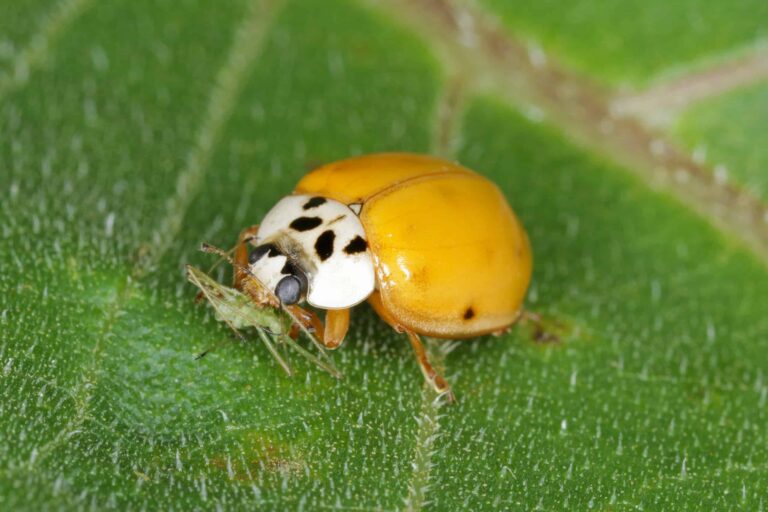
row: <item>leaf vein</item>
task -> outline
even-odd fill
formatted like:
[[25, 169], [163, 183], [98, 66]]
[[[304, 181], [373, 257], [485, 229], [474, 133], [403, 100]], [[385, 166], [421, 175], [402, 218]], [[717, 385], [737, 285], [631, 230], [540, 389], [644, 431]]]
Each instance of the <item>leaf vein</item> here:
[[[263, 2], [255, 1], [251, 4], [251, 11], [237, 31], [225, 62], [218, 72], [208, 100], [208, 106], [194, 145], [187, 155], [187, 165], [180, 173], [174, 196], [168, 201], [168, 209], [152, 237], [152, 248], [134, 266], [132, 274], [128, 276], [122, 288], [106, 305], [103, 326], [94, 344], [91, 360], [73, 394], [75, 402], [75, 413], [71, 421], [50, 441], [41, 447], [27, 463], [13, 469], [31, 471], [38, 464], [80, 430], [87, 418], [104, 349], [104, 341], [112, 336], [115, 322], [139, 285], [139, 279], [154, 267], [167, 251], [180, 228], [187, 209], [198, 192], [207, 166], [221, 131], [232, 111], [246, 79], [250, 68], [262, 49], [266, 33], [282, 2], [268, 0]], [[66, 4], [84, 3], [89, 0], [70, 0]], [[5, 473], [16, 472], [9, 470]]]
[[138, 269], [140, 276], [150, 270], [160, 260], [170, 247], [176, 235], [180, 230], [186, 213], [193, 200], [199, 193], [203, 178], [221, 133], [232, 112], [252, 66], [263, 48], [267, 31], [282, 2], [278, 0], [266, 0], [262, 2], [257, 1], [252, 4], [252, 11], [243, 24], [238, 28], [233, 45], [226, 62], [217, 75], [209, 99], [205, 116], [197, 135], [196, 140], [186, 157], [186, 166], [178, 175], [174, 195], [169, 198], [166, 205], [166, 212], [151, 237], [151, 243], [144, 259], [139, 264]]
[[722, 232], [751, 249], [764, 265], [768, 265], [768, 205], [744, 188], [719, 181], [711, 169], [696, 162], [692, 156], [636, 117], [624, 117], [612, 109], [615, 92], [600, 87], [585, 77], [565, 68], [548, 55], [545, 60], [532, 55], [529, 45], [506, 32], [493, 16], [472, 5], [459, 4], [453, 0], [426, 0], [387, 2], [376, 0], [360, 0], [365, 4], [388, 11], [396, 18], [409, 24], [439, 56], [444, 66], [461, 74], [472, 93], [493, 93], [538, 119], [546, 117], [579, 144], [614, 160], [625, 170], [634, 174], [653, 188], [663, 187]]
[[10, 72], [5, 76], [0, 78], [0, 102], [12, 92], [28, 83], [31, 74], [48, 60], [52, 43], [61, 36], [78, 17], [92, 4], [93, 0], [59, 0], [44, 17], [40, 27], [29, 39], [27, 45], [17, 52], [12, 61]]
[[[433, 457], [436, 452], [436, 443], [440, 436], [439, 409], [443, 405], [442, 397], [436, 395], [430, 384], [425, 382], [422, 387], [421, 402], [421, 408], [416, 420], [418, 425], [412, 463], [413, 470], [408, 486], [408, 493], [404, 500], [405, 510], [411, 512], [421, 510], [429, 504], [428, 495], [431, 486], [430, 482], [432, 474]], [[430, 354], [430, 359], [437, 370], [443, 372], [445, 357], [449, 349], [448, 345], [444, 343], [438, 348], [432, 339], [427, 339], [425, 347]]]

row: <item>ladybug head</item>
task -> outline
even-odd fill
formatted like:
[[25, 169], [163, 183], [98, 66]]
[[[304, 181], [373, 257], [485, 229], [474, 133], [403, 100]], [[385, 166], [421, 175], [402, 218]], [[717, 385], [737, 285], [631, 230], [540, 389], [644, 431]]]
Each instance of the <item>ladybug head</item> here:
[[249, 264], [251, 272], [266, 286], [275, 294], [282, 304], [287, 305], [297, 304], [306, 295], [308, 288], [308, 281], [306, 273], [295, 263], [274, 243], [265, 243], [255, 247], [249, 255]]

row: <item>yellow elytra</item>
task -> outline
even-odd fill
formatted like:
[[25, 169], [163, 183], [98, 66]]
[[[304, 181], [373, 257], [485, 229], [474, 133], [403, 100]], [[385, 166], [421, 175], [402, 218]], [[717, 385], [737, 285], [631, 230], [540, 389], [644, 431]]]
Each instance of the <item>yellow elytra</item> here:
[[325, 165], [307, 174], [297, 185], [296, 192], [332, 198], [346, 204], [363, 204], [359, 216], [365, 229], [374, 259], [378, 290], [369, 300], [379, 315], [389, 322], [422, 335], [447, 338], [470, 337], [501, 330], [511, 325], [518, 316], [531, 277], [532, 261], [530, 246], [524, 229], [497, 186], [484, 177], [457, 164], [431, 156], [400, 153], [361, 156]]

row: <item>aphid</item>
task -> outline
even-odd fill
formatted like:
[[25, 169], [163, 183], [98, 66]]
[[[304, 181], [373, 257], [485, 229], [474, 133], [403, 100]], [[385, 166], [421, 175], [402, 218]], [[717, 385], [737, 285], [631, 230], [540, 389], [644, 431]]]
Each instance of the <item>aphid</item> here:
[[[291, 375], [293, 370], [277, 349], [276, 343], [289, 346], [308, 360], [337, 378], [342, 376], [320, 346], [319, 356], [314, 355], [295, 342], [285, 327], [285, 316], [275, 309], [261, 305], [254, 307], [253, 299], [240, 291], [220, 284], [202, 271], [191, 265], [187, 265], [187, 276], [189, 281], [199, 288], [202, 296], [206, 298], [215, 310], [216, 318], [228, 325], [240, 339], [244, 339], [239, 329], [253, 327], [268, 350], [286, 372]], [[205, 252], [220, 253], [217, 249], [204, 245]], [[200, 359], [216, 347], [216, 345], [198, 355], [195, 359]], [[311, 340], [319, 345], [314, 335], [308, 333]], [[289, 316], [288, 321], [299, 321]]]
[[[430, 364], [418, 335], [452, 339], [504, 332], [520, 317], [524, 297], [531, 277], [532, 257], [527, 234], [498, 188], [486, 178], [455, 163], [433, 157], [413, 154], [394, 153], [369, 155], [336, 162], [315, 169], [301, 179], [293, 194], [281, 199], [265, 216], [260, 224], [241, 231], [235, 251], [235, 287], [251, 297], [256, 305], [281, 305], [306, 327], [313, 330], [325, 348], [337, 348], [342, 342], [349, 327], [350, 309], [366, 299], [385, 322], [408, 336], [425, 378], [439, 393], [451, 393], [448, 383]], [[324, 324], [314, 313], [298, 306], [303, 302], [326, 312]], [[264, 287], [274, 293], [264, 294]]]

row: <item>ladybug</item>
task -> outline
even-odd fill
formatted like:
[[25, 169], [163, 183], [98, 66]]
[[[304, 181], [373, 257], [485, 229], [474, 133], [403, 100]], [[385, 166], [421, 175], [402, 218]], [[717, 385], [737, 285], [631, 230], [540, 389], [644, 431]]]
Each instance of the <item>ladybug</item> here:
[[[248, 293], [260, 305], [276, 299], [307, 327], [313, 330], [326, 348], [335, 349], [342, 343], [349, 326], [351, 308], [367, 299], [378, 315], [398, 332], [407, 334], [424, 376], [437, 392], [452, 395], [448, 384], [429, 363], [419, 335], [452, 339], [504, 332], [521, 316], [522, 303], [531, 278], [532, 258], [528, 235], [497, 186], [481, 175], [455, 163], [432, 156], [403, 153], [381, 153], [352, 158], [324, 165], [306, 174], [297, 185], [293, 194], [281, 199], [258, 224], [241, 231], [235, 251], [235, 287]], [[303, 302], [326, 312], [324, 325], [316, 314], [299, 306]], [[272, 292], [265, 294], [262, 285]]]

